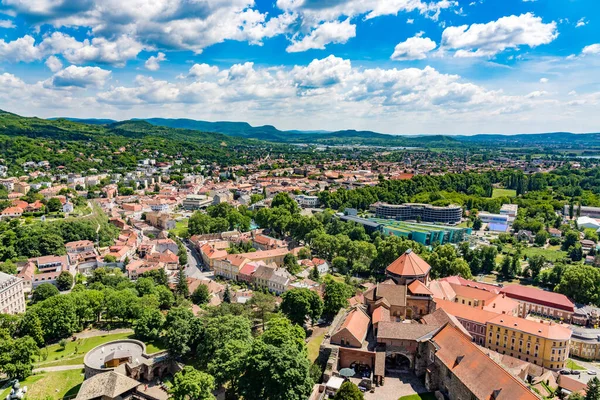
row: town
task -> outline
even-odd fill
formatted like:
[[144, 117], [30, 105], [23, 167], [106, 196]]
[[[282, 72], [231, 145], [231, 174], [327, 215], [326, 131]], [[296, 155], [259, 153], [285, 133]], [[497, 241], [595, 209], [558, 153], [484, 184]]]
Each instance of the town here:
[[[596, 275], [600, 207], [588, 206], [597, 195], [579, 188], [597, 167], [569, 160], [501, 158], [472, 166], [431, 162], [421, 151], [404, 152], [402, 162], [359, 162], [348, 158], [313, 166], [260, 169], [261, 162], [222, 170], [203, 164], [186, 173], [186, 163], [140, 159], [132, 171], [121, 173], [57, 173], [47, 162], [23, 163], [24, 174], [0, 179], [3, 188], [1, 300], [5, 339], [0, 369], [9, 379], [5, 391], [10, 398], [54, 396], [79, 399], [116, 398], [168, 399], [191, 389], [224, 397], [273, 398], [281, 390], [309, 400], [338, 396], [353, 388], [367, 399], [391, 399], [434, 396], [449, 398], [569, 398], [585, 394], [600, 368], [598, 289]], [[286, 355], [281, 364], [251, 365], [260, 354], [258, 343], [270, 346], [269, 353]], [[277, 368], [294, 369], [295, 378], [255, 384], [255, 374], [277, 374]], [[552, 196], [555, 202], [540, 204], [543, 196]], [[564, 177], [576, 178], [569, 188]]]

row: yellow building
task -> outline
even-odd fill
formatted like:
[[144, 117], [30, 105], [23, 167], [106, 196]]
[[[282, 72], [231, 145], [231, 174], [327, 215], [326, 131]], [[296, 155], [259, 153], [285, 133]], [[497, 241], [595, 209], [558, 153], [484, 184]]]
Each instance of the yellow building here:
[[501, 314], [486, 323], [486, 347], [497, 352], [511, 356], [546, 368], [555, 370], [564, 368], [569, 352], [569, 347], [572, 331], [563, 325], [554, 322], [529, 320], [505, 314]]

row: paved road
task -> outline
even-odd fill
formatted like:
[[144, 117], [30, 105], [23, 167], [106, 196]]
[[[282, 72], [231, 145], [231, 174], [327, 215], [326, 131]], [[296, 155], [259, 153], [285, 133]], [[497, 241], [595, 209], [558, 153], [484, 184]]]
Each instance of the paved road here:
[[595, 376], [600, 378], [600, 369], [597, 364], [589, 362], [578, 360], [574, 360], [577, 364], [589, 370], [596, 372], [596, 375], [590, 375], [585, 371], [581, 371], [581, 374], [579, 376], [575, 375], [567, 375], [570, 377], [578, 380], [582, 382], [587, 384], [588, 381]]
[[32, 372], [35, 373], [44, 371], [47, 372], [53, 372], [71, 370], [83, 369], [85, 365], [81, 364], [77, 364], [79, 365], [66, 365], [60, 366], [42, 367], [33, 369]]
[[184, 244], [186, 248], [188, 259], [188, 264], [185, 270], [186, 276], [198, 279], [214, 279], [214, 273], [209, 270], [203, 271], [203, 263], [200, 255], [190, 242], [184, 241]]

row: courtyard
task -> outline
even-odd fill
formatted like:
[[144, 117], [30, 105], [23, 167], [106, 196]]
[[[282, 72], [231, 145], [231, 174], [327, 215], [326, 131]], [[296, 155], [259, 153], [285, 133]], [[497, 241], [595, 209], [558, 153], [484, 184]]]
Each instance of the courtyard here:
[[401, 372], [403, 373], [386, 374], [384, 385], [375, 388], [373, 393], [367, 392], [365, 394], [365, 400], [397, 400], [403, 397], [427, 392], [427, 391], [422, 381], [413, 372]]

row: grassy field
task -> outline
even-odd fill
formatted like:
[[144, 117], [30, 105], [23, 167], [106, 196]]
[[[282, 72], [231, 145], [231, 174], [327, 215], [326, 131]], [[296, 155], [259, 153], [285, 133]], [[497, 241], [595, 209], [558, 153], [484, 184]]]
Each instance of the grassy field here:
[[504, 189], [494, 188], [492, 194], [492, 198], [505, 197], [516, 197], [516, 190], [510, 189]]
[[574, 361], [570, 359], [569, 358], [566, 364], [566, 368], [573, 370], [584, 370], [587, 369], [583, 367], [578, 364]]
[[176, 235], [181, 237], [184, 236], [187, 231], [188, 227], [188, 219], [186, 219], [182, 220], [176, 221], [176, 227], [170, 231]]
[[324, 339], [325, 333], [322, 334], [317, 336], [313, 338], [311, 338], [307, 345], [308, 351], [308, 357], [312, 364], [315, 360], [316, 360], [319, 354], [319, 352], [320, 346]]
[[420, 394], [416, 394], [400, 397], [399, 400], [436, 400], [435, 394], [431, 393], [422, 393]]
[[567, 252], [560, 250], [560, 246], [551, 246], [547, 248], [532, 247], [528, 247], [523, 250], [523, 252], [527, 257], [531, 257], [535, 255], [541, 255], [545, 257], [549, 261], [554, 262], [559, 259], [567, 257]]
[[[28, 389], [27, 398], [32, 399], [59, 399], [67, 396], [73, 399], [79, 390], [80, 385], [83, 381], [83, 369], [72, 370], [53, 372], [43, 372], [38, 374], [32, 375], [20, 383], [22, 387], [26, 385]], [[7, 388], [0, 392], [0, 398], [5, 398], [11, 390]]]
[[[93, 348], [107, 342], [122, 339], [132, 339], [134, 335], [130, 333], [119, 333], [115, 334], [110, 334], [74, 341], [69, 341], [63, 351], [58, 344], [53, 344], [39, 351], [43, 356], [47, 352], [48, 356], [45, 360], [41, 359], [35, 366], [37, 368], [64, 365], [77, 365], [83, 363], [84, 355]], [[147, 353], [153, 353], [162, 350], [161, 346], [151, 343], [147, 343]]]

